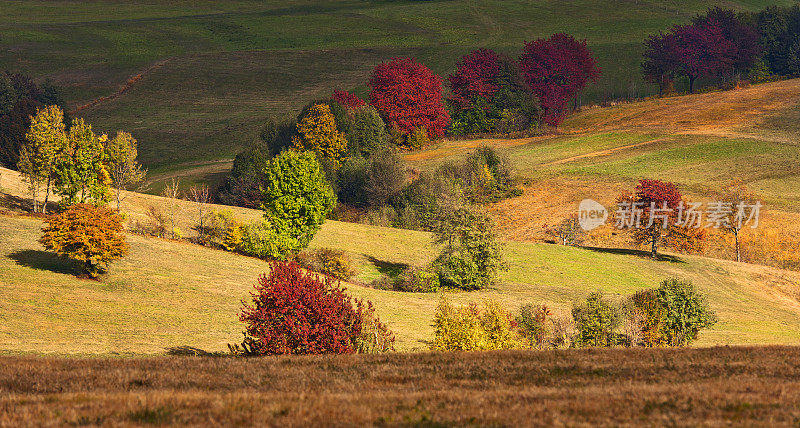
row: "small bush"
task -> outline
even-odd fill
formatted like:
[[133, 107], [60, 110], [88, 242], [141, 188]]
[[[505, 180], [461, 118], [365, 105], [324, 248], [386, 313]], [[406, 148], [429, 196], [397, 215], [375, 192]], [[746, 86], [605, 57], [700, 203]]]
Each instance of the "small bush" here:
[[384, 353], [394, 351], [395, 336], [384, 323], [379, 320], [371, 303], [369, 301], [366, 307], [361, 308], [361, 331], [359, 335], [356, 339], [356, 352], [364, 354], [373, 354]]
[[284, 260], [289, 256], [292, 250], [291, 243], [287, 238], [275, 232], [270, 222], [264, 218], [260, 220], [246, 225], [240, 224], [229, 230], [229, 234], [226, 238], [226, 246], [233, 251], [267, 260]]
[[443, 296], [434, 315], [435, 336], [432, 349], [442, 351], [459, 351], [509, 349], [519, 348], [522, 344], [514, 329], [511, 314], [502, 307], [497, 301], [485, 300], [483, 311], [474, 303], [464, 307], [454, 307]]
[[163, 211], [156, 207], [151, 205], [146, 213], [148, 220], [148, 224], [145, 228], [147, 234], [161, 238], [165, 237], [169, 229], [169, 221]]
[[106, 271], [109, 263], [122, 257], [126, 254], [128, 248], [125, 242], [121, 217], [115, 212], [105, 207], [100, 207], [84, 204], [74, 204], [60, 214], [48, 217], [42, 230], [43, 234], [39, 242], [48, 250], [81, 263], [86, 272], [92, 277], [96, 277], [101, 273]]
[[502, 258], [502, 247], [496, 235], [493, 221], [485, 212], [467, 207], [460, 207], [441, 213], [442, 217], [435, 228], [434, 233], [436, 243], [446, 245], [441, 254], [433, 263], [438, 269], [441, 285], [452, 288], [457, 288], [465, 290], [475, 290], [487, 287], [494, 283], [499, 271], [505, 268]]
[[365, 319], [372, 317], [373, 330], [379, 331], [382, 338], [389, 334], [379, 323], [373, 312], [366, 316], [371, 310], [371, 304], [352, 299], [343, 289], [333, 285], [333, 279], [306, 272], [296, 263], [277, 262], [272, 264], [269, 275], [262, 275], [251, 295], [253, 300], [252, 304], [245, 303], [238, 318], [246, 324], [244, 341], [241, 346], [231, 346], [232, 351], [256, 355], [295, 354], [355, 353], [360, 349], [386, 349], [383, 339], [377, 340], [373, 346], [365, 342], [367, 338], [362, 336]]
[[595, 292], [590, 294], [584, 303], [573, 307], [572, 312], [578, 333], [576, 341], [579, 346], [586, 347], [610, 347], [616, 345], [617, 341], [614, 331], [618, 326], [620, 322], [620, 317], [617, 308], [606, 301], [600, 293]]
[[226, 248], [224, 243], [229, 232], [240, 223], [234, 217], [233, 213], [229, 208], [221, 211], [213, 211], [207, 215], [202, 228], [198, 227], [198, 233], [202, 238], [202, 242], [206, 245], [218, 248]]
[[342, 280], [348, 280], [357, 273], [349, 256], [342, 250], [327, 248], [323, 248], [314, 250], [302, 252], [297, 255], [296, 260], [302, 266], [308, 269]]
[[417, 150], [421, 149], [426, 146], [430, 143], [430, 139], [426, 128], [422, 127], [415, 127], [406, 137], [406, 148], [413, 150]]
[[399, 156], [394, 153], [388, 151], [384, 151], [379, 153], [374, 154], [370, 160], [367, 170], [366, 194], [368, 202], [372, 206], [382, 206], [395, 197], [401, 192], [405, 181], [405, 168], [403, 163]]
[[520, 308], [520, 312], [516, 321], [519, 329], [522, 335], [527, 341], [531, 348], [540, 349], [546, 348], [548, 344], [548, 337], [552, 334], [551, 317], [551, 312], [545, 305], [537, 306], [530, 304], [525, 304]]
[[439, 290], [440, 286], [439, 276], [437, 272], [417, 267], [408, 268], [404, 274], [402, 280], [396, 288], [398, 291], [415, 292], [427, 293], [436, 292]]
[[700, 330], [714, 325], [717, 321], [716, 314], [709, 306], [705, 298], [690, 281], [683, 281], [673, 278], [662, 282], [655, 292], [659, 302], [664, 309], [664, 330], [667, 342], [673, 346], [684, 346], [689, 344], [697, 338]]
[[640, 342], [642, 346], [649, 347], [657, 347], [666, 345], [667, 343], [665, 332], [665, 321], [666, 309], [660, 302], [655, 290], [643, 290], [637, 292], [630, 298], [635, 311], [634, 317], [640, 318]]
[[380, 152], [389, 148], [389, 135], [387, 134], [386, 127], [377, 110], [371, 106], [363, 106], [354, 110], [353, 115], [353, 123], [349, 130], [347, 137], [351, 155], [362, 156], [368, 156]]

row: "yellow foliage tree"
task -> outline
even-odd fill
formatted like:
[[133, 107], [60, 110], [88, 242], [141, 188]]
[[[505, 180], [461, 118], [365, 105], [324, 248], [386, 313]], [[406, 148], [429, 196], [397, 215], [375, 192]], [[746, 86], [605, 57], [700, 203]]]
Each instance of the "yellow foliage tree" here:
[[21, 149], [19, 168], [29, 185], [32, 194], [34, 213], [38, 207], [38, 191], [44, 184], [46, 195], [40, 212], [45, 213], [48, 200], [58, 158], [67, 145], [67, 136], [63, 119], [63, 112], [58, 106], [49, 106], [39, 110], [36, 115], [31, 118], [31, 125], [26, 135], [26, 139]]
[[331, 161], [335, 167], [337, 167], [347, 148], [347, 141], [344, 135], [338, 131], [334, 117], [328, 105], [324, 104], [315, 104], [301, 120], [297, 125], [297, 129], [300, 135], [293, 140], [294, 147], [299, 150], [307, 150], [316, 152], [319, 155]]

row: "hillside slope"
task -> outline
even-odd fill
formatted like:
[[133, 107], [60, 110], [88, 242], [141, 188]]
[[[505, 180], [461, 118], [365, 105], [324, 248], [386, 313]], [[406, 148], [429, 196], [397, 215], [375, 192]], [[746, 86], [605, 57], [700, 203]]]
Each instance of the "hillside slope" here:
[[[38, 243], [40, 220], [3, 214], [0, 219], [0, 349], [6, 352], [107, 353], [162, 353], [171, 347], [190, 346], [209, 351], [225, 351], [226, 345], [242, 339], [236, 315], [242, 299], [247, 297], [258, 276], [269, 268], [263, 261], [181, 242], [129, 235], [131, 250], [127, 257], [112, 265], [111, 273], [100, 281], [76, 279], [69, 264], [43, 251]], [[571, 303], [598, 289], [618, 298], [640, 289], [656, 286], [660, 280], [672, 276], [693, 280], [706, 294], [721, 320], [717, 326], [701, 335], [698, 345], [741, 344], [794, 344], [800, 341], [800, 273], [692, 256], [680, 256], [657, 262], [635, 252], [605, 249], [585, 249], [519, 242], [507, 242], [505, 254], [510, 269], [502, 274], [497, 288], [471, 293], [448, 293], [452, 300], [463, 303], [495, 297], [513, 309], [524, 303], [547, 304], [558, 314], [567, 315]], [[429, 262], [437, 253], [427, 233], [328, 221], [312, 242], [312, 246], [344, 249], [356, 262], [359, 273], [354, 280], [366, 283], [388, 269]], [[432, 294], [390, 292], [357, 285], [347, 286], [355, 295], [373, 300], [381, 316], [397, 334], [399, 350], [425, 349], [433, 333], [431, 321], [439, 296]], [[161, 197], [130, 194], [122, 207], [132, 220], [149, 206], [164, 204]], [[180, 225], [189, 232], [196, 206], [185, 201], [181, 202]], [[12, 173], [5, 169], [0, 176], [0, 190], [9, 193]], [[256, 218], [258, 211], [234, 209], [239, 218]], [[3, 193], [3, 202], [18, 201], [13, 194]]]

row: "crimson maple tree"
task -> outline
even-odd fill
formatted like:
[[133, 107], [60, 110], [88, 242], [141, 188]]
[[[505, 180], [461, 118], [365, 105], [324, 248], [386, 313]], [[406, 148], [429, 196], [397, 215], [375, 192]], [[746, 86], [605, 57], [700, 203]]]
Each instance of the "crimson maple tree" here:
[[365, 101], [356, 95], [346, 91], [334, 90], [332, 99], [344, 107], [353, 110], [358, 108], [366, 104]]
[[481, 48], [463, 57], [457, 64], [455, 73], [449, 75], [448, 80], [453, 94], [449, 99], [453, 105], [460, 109], [467, 108], [473, 99], [478, 98], [489, 99], [499, 88], [498, 78], [500, 71], [500, 55], [490, 49]]
[[404, 134], [409, 134], [415, 129], [425, 129], [430, 137], [440, 137], [444, 135], [445, 129], [450, 122], [450, 117], [443, 104], [441, 78], [433, 73], [429, 68], [412, 58], [394, 58], [390, 61], [376, 66], [368, 83], [372, 89], [369, 95], [370, 104], [378, 110], [384, 118], [388, 127], [396, 127]]
[[569, 101], [575, 98], [581, 90], [585, 88], [589, 81], [595, 81], [602, 71], [592, 53], [588, 48], [585, 40], [577, 40], [571, 35], [559, 33], [553, 35], [548, 39], [538, 39], [530, 42], [526, 42], [520, 60], [520, 68], [526, 82], [538, 97], [545, 113], [544, 119], [546, 123], [556, 126], [562, 122], [566, 114], [566, 107]]
[[256, 355], [353, 353], [361, 350], [360, 338], [366, 315], [373, 318], [370, 327], [386, 332], [385, 326], [375, 317], [371, 303], [352, 298], [329, 277], [318, 275], [305, 271], [295, 262], [274, 262], [269, 274], [261, 276], [252, 294], [253, 304], [244, 304], [238, 319], [246, 324], [244, 346], [245, 352]]
[[633, 194], [620, 196], [617, 200], [617, 204], [627, 204], [632, 210], [630, 214], [636, 216], [635, 212], [640, 210], [638, 224], [632, 224], [633, 240], [640, 245], [649, 245], [652, 257], [657, 260], [659, 246], [663, 241], [674, 249], [689, 252], [699, 252], [707, 235], [706, 231], [685, 223], [679, 216], [683, 216], [681, 208], [688, 206], [683, 200], [682, 195], [675, 184], [658, 180], [642, 179], [638, 183]]

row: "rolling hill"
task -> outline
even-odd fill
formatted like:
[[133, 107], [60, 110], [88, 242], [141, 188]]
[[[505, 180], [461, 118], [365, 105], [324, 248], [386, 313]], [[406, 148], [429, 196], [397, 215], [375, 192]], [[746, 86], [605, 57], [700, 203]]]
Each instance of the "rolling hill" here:
[[[4, 352], [75, 354], [160, 354], [177, 347], [191, 347], [217, 353], [242, 338], [236, 312], [259, 276], [269, 268], [263, 261], [182, 242], [129, 235], [130, 255], [113, 265], [110, 274], [99, 281], [75, 278], [71, 265], [43, 251], [37, 242], [41, 221], [8, 213], [0, 217], [0, 349]], [[617, 299], [672, 276], [690, 279], [707, 294], [721, 321], [717, 326], [701, 335], [698, 345], [749, 344], [796, 344], [800, 339], [800, 273], [759, 266], [693, 256], [674, 255], [663, 261], [652, 261], [645, 254], [628, 250], [578, 248], [523, 242], [506, 242], [505, 256], [510, 269], [502, 274], [497, 287], [477, 292], [448, 293], [451, 300], [463, 303], [489, 298], [499, 299], [513, 309], [524, 303], [547, 304], [558, 314], [566, 315], [572, 302], [585, 297], [590, 291], [601, 290]], [[393, 292], [357, 285], [368, 282], [388, 269], [428, 263], [437, 253], [427, 233], [349, 223], [328, 221], [312, 242], [312, 248], [327, 247], [343, 249], [355, 260], [359, 273], [348, 287], [354, 295], [374, 301], [379, 314], [396, 334], [398, 350], [425, 350], [433, 335], [431, 319], [439, 297], [435, 294]], [[130, 221], [142, 220], [149, 205], [162, 206], [164, 198], [141, 194], [128, 194], [122, 205]], [[20, 203], [22, 185], [13, 171], [0, 170], [0, 186], [5, 207]], [[179, 227], [188, 233], [195, 222], [196, 208], [191, 202], [181, 201]], [[234, 208], [238, 218], [257, 218], [258, 211]]]
[[[77, 107], [98, 98], [115, 94], [133, 77], [137, 82], [121, 95], [78, 113], [102, 131], [128, 130], [140, 140], [140, 155], [155, 179], [164, 179], [177, 172], [194, 180], [213, 181], [230, 166], [224, 162], [254, 138], [260, 125], [269, 117], [290, 118], [305, 103], [330, 94], [334, 88], [354, 89], [363, 95], [370, 69], [380, 62], [397, 55], [415, 55], [442, 76], [452, 71], [457, 58], [473, 49], [485, 46], [517, 56], [524, 41], [564, 31], [588, 40], [603, 66], [603, 77], [582, 96], [585, 103], [650, 95], [655, 89], [643, 82], [638, 69], [643, 37], [678, 23], [683, 23], [718, 2], [704, 1], [605, 0], [553, 1], [483, 1], [451, 0], [419, 1], [293, 0], [285, 2], [238, 1], [187, 1], [159, 2], [143, 0], [121, 2], [104, 0], [88, 1], [10, 1], [1, 3], [0, 68], [51, 79], [65, 89], [69, 104]], [[754, 11], [771, 4], [790, 5], [790, 0], [726, 1], [725, 6]]]

